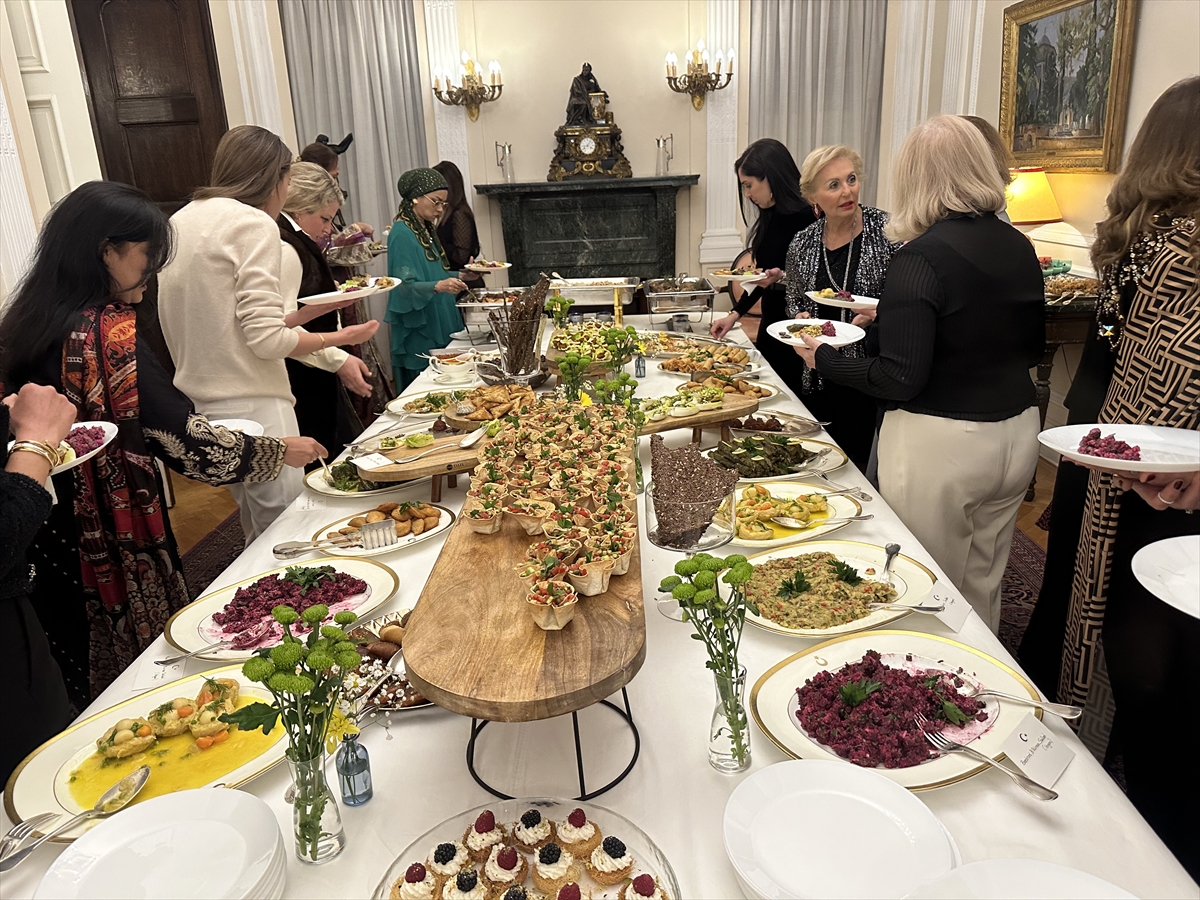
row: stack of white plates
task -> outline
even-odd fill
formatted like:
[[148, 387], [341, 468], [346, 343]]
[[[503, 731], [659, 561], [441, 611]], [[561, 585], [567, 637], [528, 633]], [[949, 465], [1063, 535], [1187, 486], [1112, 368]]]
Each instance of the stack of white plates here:
[[39, 884], [35, 898], [222, 898], [233, 900], [279, 900], [285, 887], [287, 851], [275, 816], [262, 800], [241, 791], [210, 788], [173, 793], [136, 804], [95, 826], [60, 855]]
[[786, 898], [901, 898], [921, 884], [944, 875], [962, 862], [952, 838], [931, 811], [914, 795], [882, 774], [841, 761], [794, 760], [767, 767], [746, 778], [731, 795], [724, 816], [725, 847], [745, 896], [754, 900], [782, 900]]

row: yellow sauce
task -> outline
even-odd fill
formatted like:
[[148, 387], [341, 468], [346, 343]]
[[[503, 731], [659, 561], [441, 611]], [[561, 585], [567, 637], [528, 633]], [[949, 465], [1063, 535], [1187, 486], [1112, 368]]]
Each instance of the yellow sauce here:
[[[190, 732], [160, 739], [146, 751], [123, 759], [105, 759], [98, 753], [94, 753], [69, 775], [68, 786], [73, 800], [83, 809], [91, 809], [103, 793], [124, 777], [143, 765], [151, 766], [151, 775], [133, 803], [177, 791], [199, 788], [216, 781], [258, 757], [284, 736], [283, 726], [278, 723], [269, 735], [264, 735], [259, 728], [248, 733], [232, 726], [228, 740], [204, 750], [199, 750]], [[256, 701], [253, 697], [242, 696], [237, 705], [239, 709]]]
[[823, 512], [816, 512], [811, 514], [808, 523], [808, 527], [804, 529], [795, 529], [785, 527], [776, 522], [768, 521], [765, 523], [771, 530], [775, 539], [791, 537], [800, 534], [805, 531], [818, 525], [825, 519], [830, 518], [830, 509]]

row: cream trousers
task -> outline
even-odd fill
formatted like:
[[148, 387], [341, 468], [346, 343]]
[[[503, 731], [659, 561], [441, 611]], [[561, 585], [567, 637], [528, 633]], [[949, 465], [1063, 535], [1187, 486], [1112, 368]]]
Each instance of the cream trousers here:
[[1038, 455], [1039, 411], [1033, 406], [1017, 416], [998, 422], [967, 421], [893, 410], [886, 413], [879, 435], [879, 487], [883, 496], [992, 630], [998, 633], [1001, 608], [1001, 582], [1020, 505], [1035, 471]]
[[[303, 473], [301, 469], [285, 466], [274, 481], [257, 483], [237, 483], [227, 485], [239, 507], [241, 525], [245, 534], [247, 546], [278, 517], [303, 490]], [[265, 435], [275, 437], [298, 436], [299, 430], [293, 404], [275, 397], [240, 398], [197, 404], [197, 411], [211, 419], [242, 418], [258, 422], [263, 426]]]

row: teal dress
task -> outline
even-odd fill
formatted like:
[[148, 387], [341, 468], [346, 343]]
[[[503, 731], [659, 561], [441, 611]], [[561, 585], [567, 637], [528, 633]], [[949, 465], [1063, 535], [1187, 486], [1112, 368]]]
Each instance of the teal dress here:
[[435, 292], [435, 283], [452, 275], [440, 258], [429, 260], [426, 249], [402, 219], [392, 225], [388, 240], [388, 276], [400, 279], [402, 283], [390, 292], [386, 320], [391, 328], [391, 356], [397, 391], [403, 391], [427, 366], [427, 361], [418, 355], [448, 345], [452, 333], [464, 328], [453, 294]]

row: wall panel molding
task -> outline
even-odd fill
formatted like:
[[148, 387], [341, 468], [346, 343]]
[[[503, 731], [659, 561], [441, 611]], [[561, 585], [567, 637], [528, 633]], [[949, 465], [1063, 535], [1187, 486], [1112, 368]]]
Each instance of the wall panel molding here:
[[[457, 77], [461, 56], [457, 24], [456, 0], [424, 0], [425, 21], [429, 71], [439, 67], [444, 73], [452, 73]], [[469, 163], [466, 108], [443, 104], [435, 98], [433, 104], [438, 159], [452, 161], [462, 173], [467, 202], [473, 207], [476, 193], [469, 188], [472, 183]]]
[[69, 161], [66, 154], [66, 135], [63, 128], [56, 97], [52, 95], [29, 95], [26, 99], [38, 147], [41, 164], [50, 200], [53, 204], [71, 191], [74, 182]]
[[5, 6], [9, 12], [9, 19], [12, 30], [14, 44], [21, 73], [47, 73], [46, 56], [40, 25], [36, 11], [31, 0], [6, 0]]
[[9, 115], [6, 93], [0, 79], [0, 304], [23, 274], [32, 254], [37, 233], [37, 226], [28, 191], [15, 135]]

